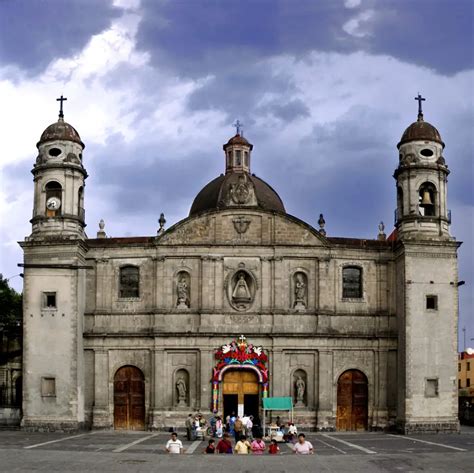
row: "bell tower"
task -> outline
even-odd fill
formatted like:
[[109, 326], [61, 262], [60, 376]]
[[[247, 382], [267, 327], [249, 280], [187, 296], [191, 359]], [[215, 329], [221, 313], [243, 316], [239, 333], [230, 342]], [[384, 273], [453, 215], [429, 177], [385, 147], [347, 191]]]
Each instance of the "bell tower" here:
[[64, 121], [63, 104], [65, 98], [61, 96], [59, 118], [57, 122], [47, 127], [37, 145], [39, 153], [32, 171], [34, 178], [34, 199], [31, 235], [20, 243], [24, 253], [23, 330], [24, 343], [23, 360], [23, 428], [35, 430], [75, 430], [84, 426], [84, 371], [83, 322], [85, 306], [86, 238], [84, 231], [84, 184], [87, 174], [82, 163], [82, 153], [84, 146], [77, 131]]
[[84, 199], [84, 182], [87, 177], [87, 173], [82, 163], [82, 154], [84, 146], [77, 131], [69, 124], [64, 121], [63, 102], [67, 99], [62, 96], [57, 100], [61, 103], [58, 121], [52, 124], [46, 128], [37, 144], [38, 155], [32, 171], [34, 178], [34, 198], [31, 239], [40, 240], [46, 237], [63, 238], [85, 238], [84, 232], [85, 222]]
[[419, 102], [417, 121], [413, 123], [405, 130], [400, 141], [397, 146], [399, 151], [399, 165], [394, 174], [397, 184], [397, 206], [395, 218], [395, 224], [397, 228], [398, 237], [402, 239], [449, 239], [450, 213], [447, 208], [447, 178], [449, 171], [443, 156], [444, 144], [437, 129], [429, 123], [424, 121], [421, 102], [425, 100], [419, 93], [415, 100]]
[[444, 144], [438, 131], [434, 126], [424, 121], [421, 103], [424, 99], [418, 93], [418, 119], [407, 128], [397, 146], [399, 151], [399, 164], [394, 175], [397, 185], [397, 205], [396, 216], [397, 242], [395, 248], [396, 299], [398, 332], [397, 426], [402, 433], [429, 432], [456, 432], [459, 428], [457, 413], [457, 356], [458, 288], [457, 249], [459, 245], [449, 233], [450, 218], [446, 199], [448, 169], [443, 156]]

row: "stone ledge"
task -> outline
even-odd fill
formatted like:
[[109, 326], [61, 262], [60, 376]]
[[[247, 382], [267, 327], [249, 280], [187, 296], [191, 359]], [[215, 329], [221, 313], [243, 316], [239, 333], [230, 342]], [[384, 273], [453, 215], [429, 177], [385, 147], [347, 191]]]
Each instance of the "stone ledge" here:
[[400, 433], [406, 435], [414, 434], [418, 434], [449, 433], [459, 433], [460, 429], [458, 421], [454, 421], [450, 422], [412, 422], [414, 423], [404, 422], [406, 423], [401, 422], [397, 423], [396, 430]]

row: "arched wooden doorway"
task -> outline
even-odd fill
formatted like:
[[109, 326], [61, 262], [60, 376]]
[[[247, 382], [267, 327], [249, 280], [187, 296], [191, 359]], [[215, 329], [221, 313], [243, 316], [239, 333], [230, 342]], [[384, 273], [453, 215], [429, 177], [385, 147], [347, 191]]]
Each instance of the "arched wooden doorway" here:
[[342, 431], [367, 430], [368, 420], [368, 382], [366, 377], [361, 371], [355, 370], [348, 370], [339, 377], [337, 389], [337, 413], [336, 426], [337, 430]]
[[243, 415], [253, 415], [255, 418], [259, 416], [259, 384], [257, 374], [252, 370], [240, 369], [229, 370], [224, 373], [222, 385], [224, 417], [233, 413]]
[[144, 430], [145, 426], [145, 390], [143, 373], [137, 368], [133, 366], [124, 366], [117, 371], [114, 378], [114, 429], [140, 430]]

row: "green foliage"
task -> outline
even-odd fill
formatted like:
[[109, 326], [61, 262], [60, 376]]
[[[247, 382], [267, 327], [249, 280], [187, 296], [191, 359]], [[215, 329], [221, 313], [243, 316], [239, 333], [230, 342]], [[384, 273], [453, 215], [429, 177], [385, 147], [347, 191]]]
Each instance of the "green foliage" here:
[[8, 285], [8, 280], [4, 278], [2, 274], [0, 274], [0, 326], [15, 326], [22, 322], [22, 295], [18, 293]]

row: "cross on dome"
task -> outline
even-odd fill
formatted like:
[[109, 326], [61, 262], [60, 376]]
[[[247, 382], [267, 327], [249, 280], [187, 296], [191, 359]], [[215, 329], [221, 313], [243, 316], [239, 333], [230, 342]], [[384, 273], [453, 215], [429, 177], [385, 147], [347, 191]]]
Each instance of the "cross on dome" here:
[[[237, 119], [235, 123], [233, 125], [236, 129], [236, 134], [240, 136], [243, 128], [243, 124]], [[243, 134], [242, 135], [243, 137]]]
[[423, 119], [422, 105], [422, 101], [426, 101], [426, 99], [422, 97], [420, 93], [419, 92], [416, 98], [415, 96], [415, 100], [418, 101], [418, 121], [422, 121]]
[[64, 118], [63, 107], [63, 102], [68, 100], [66, 99], [68, 98], [63, 97], [63, 95], [61, 95], [60, 98], [55, 99], [60, 102], [60, 105], [59, 118], [63, 119]]

